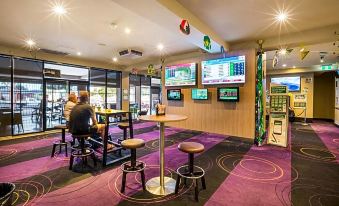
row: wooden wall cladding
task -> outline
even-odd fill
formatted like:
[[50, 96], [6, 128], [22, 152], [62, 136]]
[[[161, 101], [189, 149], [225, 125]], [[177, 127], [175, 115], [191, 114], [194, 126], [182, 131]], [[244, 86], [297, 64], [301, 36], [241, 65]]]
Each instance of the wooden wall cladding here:
[[[169, 126], [173, 126], [188, 129], [208, 132], [234, 136], [254, 139], [255, 133], [255, 74], [256, 58], [255, 49], [247, 50], [227, 53], [226, 57], [232, 56], [245, 55], [246, 57], [246, 81], [244, 84], [220, 85], [211, 85], [207, 86], [201, 84], [201, 61], [211, 59], [221, 58], [221, 55], [202, 55], [202, 56], [189, 59], [166, 63], [166, 65], [195, 62], [198, 63], [197, 76], [197, 85], [188, 87], [164, 87], [164, 81], [162, 81], [163, 85], [162, 89], [163, 99], [163, 103], [166, 104], [166, 113], [175, 114], [183, 114], [188, 116], [188, 120], [180, 122], [166, 124]], [[227, 87], [239, 86], [240, 100], [239, 102], [223, 102], [217, 101], [217, 87]], [[209, 94], [209, 100], [192, 100], [191, 95], [191, 88], [208, 88]], [[174, 88], [181, 88], [182, 96], [182, 101], [167, 101], [167, 89], [171, 89]], [[161, 77], [164, 79], [164, 69]]]

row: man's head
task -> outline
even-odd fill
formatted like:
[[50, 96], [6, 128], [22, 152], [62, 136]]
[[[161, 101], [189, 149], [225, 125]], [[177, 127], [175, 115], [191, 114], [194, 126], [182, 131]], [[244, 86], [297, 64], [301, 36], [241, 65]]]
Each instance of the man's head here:
[[89, 98], [89, 95], [87, 91], [80, 91], [80, 97], [79, 95], [80, 99], [80, 102], [83, 103], [87, 103]]
[[68, 101], [70, 101], [74, 103], [77, 103], [77, 97], [75, 93], [73, 92], [69, 94]]

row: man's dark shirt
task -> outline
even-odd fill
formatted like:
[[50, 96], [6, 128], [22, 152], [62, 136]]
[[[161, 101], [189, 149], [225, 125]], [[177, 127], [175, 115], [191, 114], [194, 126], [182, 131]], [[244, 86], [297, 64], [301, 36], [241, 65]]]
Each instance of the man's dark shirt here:
[[73, 134], [85, 134], [89, 132], [90, 130], [90, 126], [89, 122], [91, 118], [94, 114], [94, 112], [92, 108], [89, 104], [83, 103], [78, 103], [78, 104], [74, 106], [70, 114], [69, 127], [69, 132]]

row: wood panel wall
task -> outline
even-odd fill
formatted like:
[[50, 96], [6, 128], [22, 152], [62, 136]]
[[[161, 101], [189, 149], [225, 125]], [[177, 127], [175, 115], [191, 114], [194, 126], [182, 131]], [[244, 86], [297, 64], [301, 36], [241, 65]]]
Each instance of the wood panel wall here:
[[[167, 89], [175, 88], [176, 87], [164, 88], [164, 81], [162, 81], [163, 85], [163, 103], [167, 105], [166, 109], [166, 113], [173, 114], [183, 114], [188, 116], [188, 120], [182, 122], [172, 123], [168, 123], [167, 125], [188, 129], [196, 130], [227, 135], [254, 139], [255, 133], [255, 72], [256, 60], [255, 49], [247, 50], [228, 53], [226, 56], [246, 55], [246, 83], [237, 85], [221, 85], [205, 86], [201, 84], [201, 61], [211, 59], [221, 58], [221, 55], [204, 55], [195, 58], [166, 63], [166, 65], [170, 65], [182, 63], [189, 63], [194, 62], [198, 63], [197, 85], [192, 87], [187, 87], [181, 88], [183, 99], [182, 101], [167, 101]], [[217, 87], [225, 87], [227, 86], [239, 86], [240, 92], [240, 101], [235, 103], [233, 102], [221, 102], [217, 101]], [[191, 88], [208, 88], [209, 94], [209, 100], [191, 100]], [[161, 77], [164, 79], [164, 69]]]

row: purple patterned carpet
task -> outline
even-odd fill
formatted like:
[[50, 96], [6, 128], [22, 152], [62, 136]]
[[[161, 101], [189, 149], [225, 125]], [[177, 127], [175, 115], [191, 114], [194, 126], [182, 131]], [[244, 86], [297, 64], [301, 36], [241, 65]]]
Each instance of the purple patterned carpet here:
[[[80, 164], [75, 166], [73, 171], [68, 170], [69, 159], [64, 157], [64, 153], [58, 154], [52, 159], [50, 155], [52, 142], [60, 138], [58, 134], [17, 143], [0, 146], [0, 181], [10, 181], [15, 182], [17, 188], [13, 196], [14, 205], [60, 205], [65, 206], [72, 205], [144, 205], [148, 204], [159, 205], [199, 205], [218, 206], [228, 205], [232, 206], [255, 205], [336, 205], [339, 201], [339, 182], [338, 147], [339, 129], [327, 122], [317, 122], [305, 127], [295, 124], [291, 124], [289, 147], [284, 148], [268, 145], [257, 147], [250, 142], [240, 138], [174, 128], [166, 128], [165, 157], [166, 161], [166, 175], [176, 178], [175, 171], [177, 167], [187, 163], [187, 155], [177, 149], [178, 144], [183, 141], [193, 141], [202, 143], [205, 147], [205, 151], [195, 156], [195, 163], [205, 169], [207, 189], [199, 191], [199, 202], [195, 202], [193, 185], [189, 181], [187, 187], [180, 186], [179, 193], [166, 196], [155, 196], [142, 190], [140, 177], [137, 173], [128, 175], [125, 193], [120, 193], [121, 179], [122, 173], [118, 164], [102, 169], [99, 165], [96, 169], [89, 167], [79, 171]], [[145, 147], [137, 151], [138, 159], [145, 162], [147, 166], [145, 172], [146, 180], [159, 175], [158, 129], [154, 123], [139, 123], [134, 126], [135, 138], [140, 138], [146, 141]], [[121, 136], [121, 129], [111, 128], [110, 132], [115, 136]]]

